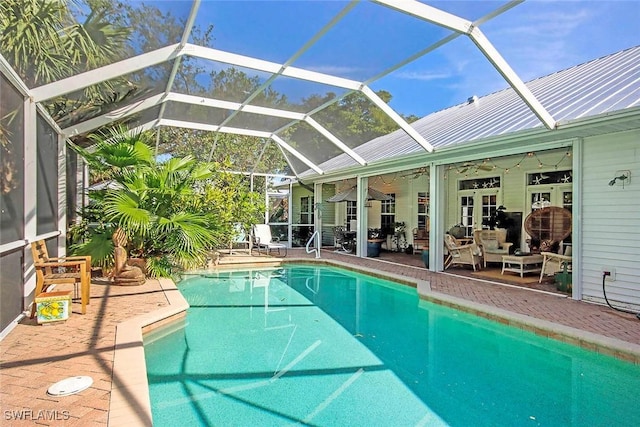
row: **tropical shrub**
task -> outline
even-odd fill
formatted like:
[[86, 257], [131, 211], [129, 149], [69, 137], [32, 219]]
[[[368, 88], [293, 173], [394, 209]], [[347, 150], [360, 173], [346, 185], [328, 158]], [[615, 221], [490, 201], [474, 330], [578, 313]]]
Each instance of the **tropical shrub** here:
[[105, 133], [90, 135], [96, 149], [90, 152], [79, 147], [74, 148], [85, 158], [94, 174], [110, 181], [102, 190], [90, 191], [91, 206], [83, 214], [83, 222], [75, 228], [82, 238], [70, 248], [76, 254], [91, 254], [98, 265], [107, 266], [112, 262], [113, 245], [109, 239], [116, 227], [122, 228], [129, 238], [129, 256], [147, 259], [147, 273], [153, 277], [169, 276], [177, 268], [186, 269], [202, 266], [210, 249], [227, 246], [234, 222], [254, 221], [265, 209], [254, 206], [260, 199], [254, 194], [247, 194], [241, 179], [230, 173], [217, 173], [217, 165], [197, 161], [192, 157], [171, 158], [160, 163], [153, 157], [153, 151], [144, 134], [127, 132], [121, 127]]

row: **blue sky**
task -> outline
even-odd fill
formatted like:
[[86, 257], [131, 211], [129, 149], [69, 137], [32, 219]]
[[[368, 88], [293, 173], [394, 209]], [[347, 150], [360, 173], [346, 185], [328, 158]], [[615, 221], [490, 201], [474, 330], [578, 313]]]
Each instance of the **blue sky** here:
[[[640, 17], [640, 1], [540, 1], [525, 1], [479, 27], [521, 78], [525, 81], [639, 44], [638, 21]], [[337, 75], [356, 80], [366, 80], [449, 34], [446, 30], [375, 4], [363, 2], [352, 10], [316, 44], [294, 62], [294, 66]], [[280, 63], [289, 59], [348, 3], [341, 1], [233, 1], [203, 0], [196, 23], [202, 26], [214, 24], [212, 47]], [[463, 36], [369, 85], [375, 90], [385, 89], [394, 96], [390, 104], [398, 113], [422, 116], [462, 102], [473, 95], [481, 96], [505, 88], [507, 84], [468, 38]], [[426, 3], [472, 21], [506, 3], [495, 1], [448, 1]], [[292, 99], [335, 88], [320, 88], [316, 85], [286, 82], [274, 85]], [[190, 3], [186, 1], [154, 2], [181, 15], [188, 13]]]

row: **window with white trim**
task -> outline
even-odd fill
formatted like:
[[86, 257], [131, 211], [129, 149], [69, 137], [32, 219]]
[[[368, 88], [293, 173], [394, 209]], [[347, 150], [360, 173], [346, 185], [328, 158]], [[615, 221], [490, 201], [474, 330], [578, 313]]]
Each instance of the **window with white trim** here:
[[391, 199], [381, 201], [381, 227], [383, 232], [388, 235], [394, 233], [395, 216], [396, 208], [395, 197], [395, 193], [391, 193], [386, 195]]

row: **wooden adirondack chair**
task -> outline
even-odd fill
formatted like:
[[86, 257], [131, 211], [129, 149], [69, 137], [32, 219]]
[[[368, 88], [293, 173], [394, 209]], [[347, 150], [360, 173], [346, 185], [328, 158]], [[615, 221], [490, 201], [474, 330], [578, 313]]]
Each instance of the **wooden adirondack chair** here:
[[[36, 285], [35, 296], [45, 292], [49, 286], [56, 284], [72, 283], [75, 287], [79, 282], [81, 291], [81, 298], [82, 314], [86, 314], [86, 306], [89, 305], [90, 299], [91, 267], [91, 256], [49, 257], [47, 248], [44, 240], [39, 240], [31, 243], [31, 247], [36, 273]], [[36, 306], [34, 302], [31, 312], [31, 318], [34, 318]]]

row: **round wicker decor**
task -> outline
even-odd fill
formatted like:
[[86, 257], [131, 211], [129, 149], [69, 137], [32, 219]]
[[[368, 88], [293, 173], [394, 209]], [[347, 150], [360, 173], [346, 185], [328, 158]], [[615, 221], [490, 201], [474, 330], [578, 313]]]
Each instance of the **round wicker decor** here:
[[547, 240], [555, 242], [559, 242], [567, 238], [570, 234], [572, 230], [572, 216], [570, 211], [564, 208], [552, 206], [536, 210], [529, 215], [525, 220], [524, 227], [527, 233], [533, 238], [539, 239], [540, 241]]

